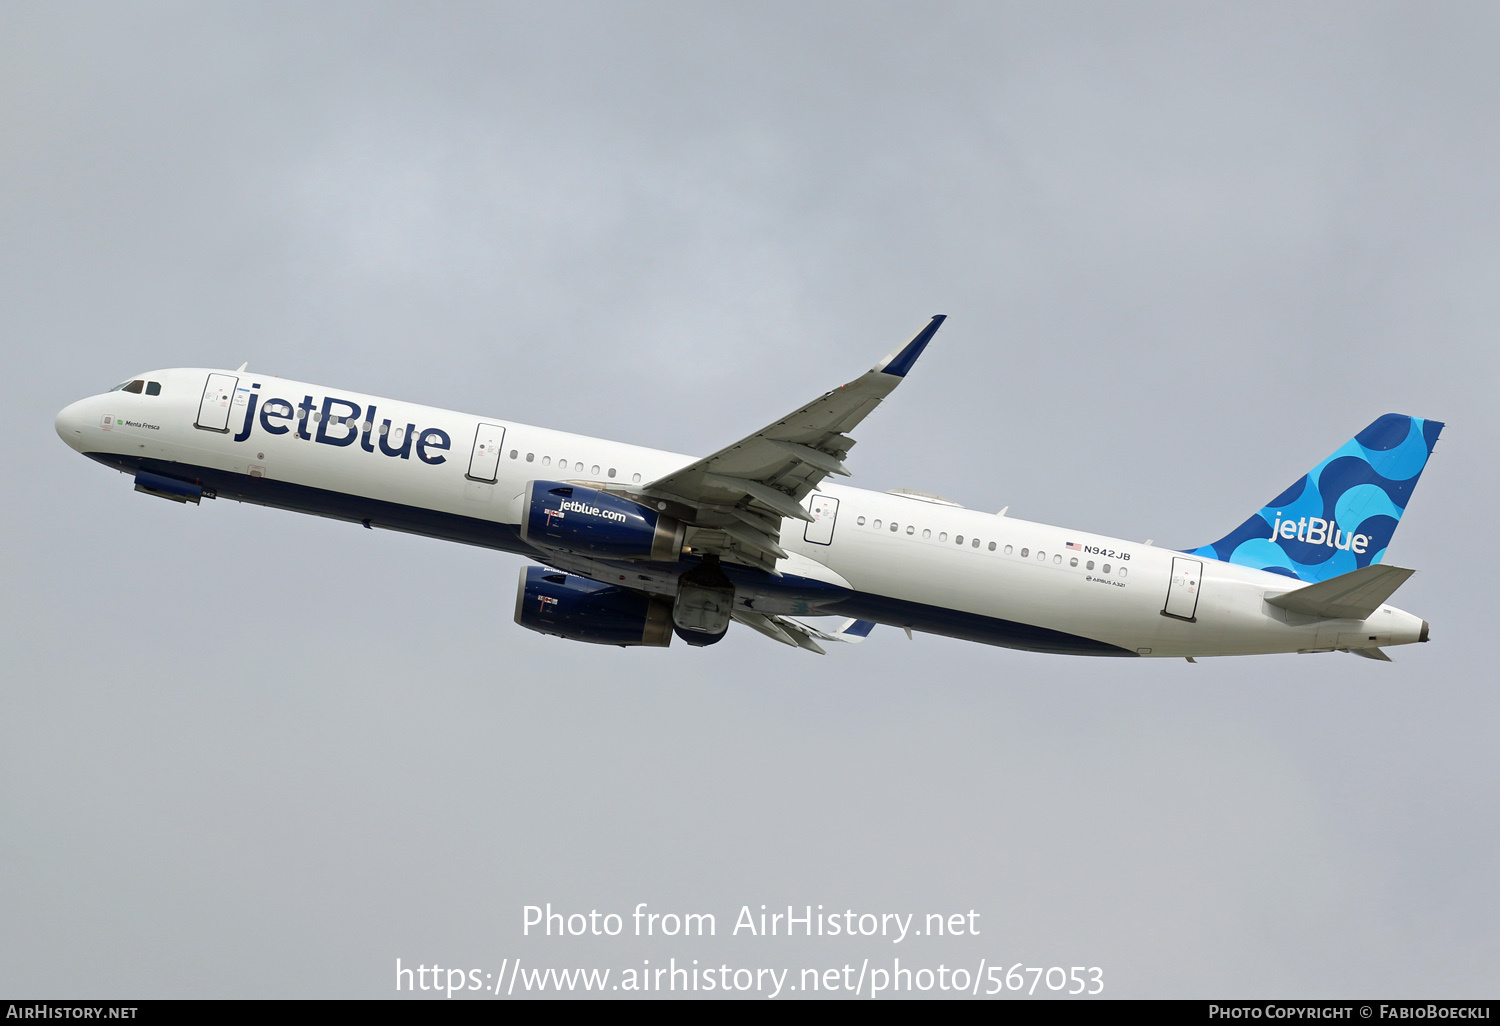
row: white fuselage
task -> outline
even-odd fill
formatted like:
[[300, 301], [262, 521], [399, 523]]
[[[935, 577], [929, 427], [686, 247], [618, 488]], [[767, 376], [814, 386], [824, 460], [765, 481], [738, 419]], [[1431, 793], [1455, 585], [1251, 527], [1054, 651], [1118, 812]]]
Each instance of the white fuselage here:
[[[1424, 635], [1422, 619], [1385, 605], [1364, 621], [1313, 619], [1268, 605], [1264, 598], [1302, 586], [1285, 576], [1103, 536], [964, 509], [945, 502], [824, 483], [806, 502], [837, 499], [832, 514], [811, 525], [789, 518], [783, 521], [781, 579], [763, 573], [736, 578], [736, 601], [765, 613], [842, 614], [992, 643], [1048, 651], [1073, 651], [1046, 640], [1056, 634], [1114, 648], [1113, 654], [1180, 657], [1364, 648], [1417, 642]], [[57, 416], [57, 431], [72, 448], [123, 470], [145, 469], [203, 479], [216, 494], [521, 552], [571, 572], [670, 596], [677, 579], [659, 566], [641, 568], [557, 552], [538, 551], [519, 540], [520, 496], [532, 480], [574, 481], [625, 491], [690, 464], [694, 457], [244, 372], [174, 369], [142, 376], [161, 385], [159, 395], [108, 392], [74, 403]], [[204, 385], [210, 373], [234, 379], [225, 430], [202, 428]], [[499, 464], [469, 473], [497, 452]], [[489, 453], [475, 451], [488, 438]]]

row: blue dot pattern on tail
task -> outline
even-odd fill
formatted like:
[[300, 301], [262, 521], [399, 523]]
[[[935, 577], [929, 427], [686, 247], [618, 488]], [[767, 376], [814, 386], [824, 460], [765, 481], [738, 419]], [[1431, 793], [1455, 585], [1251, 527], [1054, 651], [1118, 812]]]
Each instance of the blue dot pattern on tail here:
[[1192, 550], [1190, 554], [1263, 569], [1311, 583], [1332, 578], [1370, 564], [1380, 562], [1444, 425], [1439, 421], [1388, 413], [1375, 421], [1224, 538]]

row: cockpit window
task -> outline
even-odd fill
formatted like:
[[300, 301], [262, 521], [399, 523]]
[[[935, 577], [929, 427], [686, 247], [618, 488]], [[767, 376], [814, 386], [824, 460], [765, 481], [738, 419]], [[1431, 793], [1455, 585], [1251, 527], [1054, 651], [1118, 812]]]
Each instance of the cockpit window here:
[[154, 381], [150, 381], [146, 383], [145, 394], [151, 396], [156, 396], [160, 394], [161, 390], [161, 386], [159, 382]]
[[121, 390], [128, 393], [141, 394], [145, 383], [143, 379], [137, 379], [131, 381], [123, 386]]

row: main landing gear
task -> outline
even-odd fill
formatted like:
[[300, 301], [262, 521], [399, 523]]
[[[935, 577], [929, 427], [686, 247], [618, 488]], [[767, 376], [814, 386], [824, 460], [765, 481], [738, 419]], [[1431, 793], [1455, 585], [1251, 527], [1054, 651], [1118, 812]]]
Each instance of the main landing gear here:
[[721, 568], [719, 556], [710, 554], [704, 557], [700, 564], [681, 576], [672, 615], [674, 633], [689, 645], [700, 647], [714, 644], [723, 639], [729, 626], [734, 599], [733, 584]]

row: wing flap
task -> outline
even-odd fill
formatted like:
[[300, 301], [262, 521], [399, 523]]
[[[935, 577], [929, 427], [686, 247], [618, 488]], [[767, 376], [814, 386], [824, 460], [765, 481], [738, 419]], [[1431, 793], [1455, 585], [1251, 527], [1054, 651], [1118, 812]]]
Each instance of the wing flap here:
[[858, 643], [864, 640], [875, 626], [872, 622], [853, 619], [846, 620], [836, 631], [830, 633], [785, 616], [758, 613], [752, 610], [737, 609], [731, 614], [734, 619], [783, 644], [808, 650], [820, 654], [827, 653], [816, 641], [832, 641], [844, 643]]
[[764, 532], [742, 524], [724, 524], [717, 528], [739, 543], [771, 556], [775, 559], [787, 559], [789, 554], [775, 541], [771, 540]]
[[706, 487], [723, 490], [733, 496], [743, 497], [748, 496], [784, 517], [790, 517], [810, 522], [814, 519], [801, 505], [787, 494], [769, 485], [756, 480], [722, 475], [715, 473], [704, 473], [703, 478]]
[[776, 439], [768, 439], [776, 446], [790, 454], [803, 463], [808, 464], [829, 474], [840, 476], [851, 476], [839, 458], [821, 449], [816, 449], [799, 443]]
[[736, 609], [732, 614], [734, 619], [785, 645], [802, 648], [820, 655], [827, 653], [813, 639], [807, 628], [797, 622], [781, 616], [770, 616], [748, 610]]

